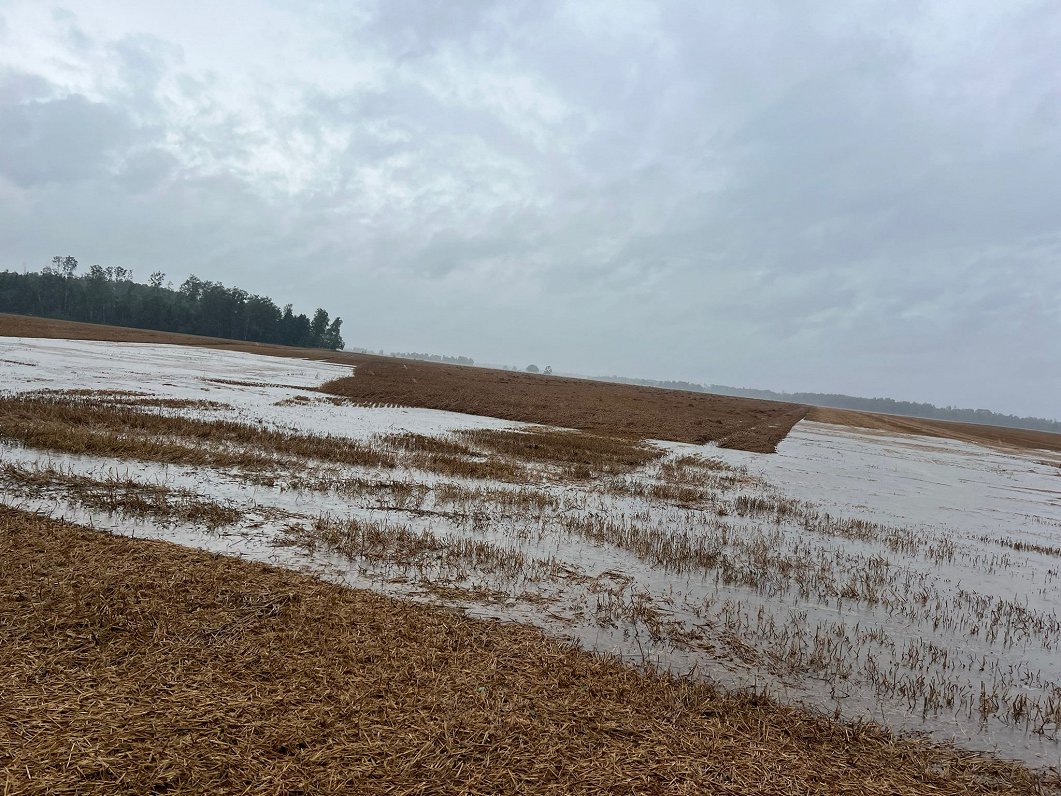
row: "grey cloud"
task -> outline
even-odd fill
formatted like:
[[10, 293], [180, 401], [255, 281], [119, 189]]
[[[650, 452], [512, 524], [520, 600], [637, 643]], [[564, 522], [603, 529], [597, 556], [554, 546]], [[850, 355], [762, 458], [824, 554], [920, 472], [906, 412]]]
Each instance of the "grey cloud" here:
[[0, 173], [23, 187], [43, 182], [62, 182], [82, 180], [105, 172], [122, 147], [132, 137], [132, 128], [126, 115], [121, 111], [77, 94], [59, 99], [5, 104], [0, 115]]
[[55, 88], [49, 81], [38, 75], [8, 69], [0, 72], [0, 108], [49, 98], [55, 93]]
[[[222, 279], [310, 307], [323, 304], [347, 319], [350, 343], [391, 349], [440, 350], [497, 362], [549, 361], [556, 369], [871, 394], [1061, 416], [1061, 376], [1055, 375], [1061, 337], [1061, 225], [1056, 212], [1061, 172], [1056, 51], [1061, 13], [1053, 3], [821, 4], [461, 3], [412, 1], [289, 7], [307, 63], [327, 57], [328, 80], [298, 63], [264, 78], [242, 45], [204, 66], [191, 43], [171, 36], [164, 22], [140, 31], [87, 6], [60, 20], [41, 62], [63, 58], [100, 72], [94, 92], [20, 63], [0, 83], [0, 171], [19, 186], [18, 206], [0, 205], [0, 241], [10, 262], [46, 262], [55, 248], [95, 261]], [[252, 20], [227, 34], [240, 46], [256, 31]], [[84, 30], [113, 31], [93, 42]]]
[[179, 160], [171, 152], [158, 148], [145, 148], [130, 154], [126, 159], [121, 170], [115, 175], [115, 183], [135, 193], [141, 193], [168, 183], [179, 167]]
[[51, 14], [52, 20], [56, 27], [62, 28], [62, 33], [68, 47], [77, 52], [86, 53], [93, 49], [95, 42], [83, 29], [79, 24], [77, 15], [67, 8], [60, 7], [52, 7]]
[[492, 33], [506, 26], [506, 20], [516, 22], [537, 14], [550, 3], [532, 3], [521, 0], [503, 4], [494, 3], [489, 0], [469, 0], [459, 3], [453, 3], [446, 0], [377, 0], [372, 5], [372, 12], [364, 31], [370, 35], [385, 40], [392, 53], [400, 60], [416, 58], [435, 53], [440, 46], [467, 43], [485, 30]]
[[125, 80], [129, 106], [140, 112], [156, 111], [157, 104], [156, 92], [161, 81], [174, 67], [183, 61], [183, 52], [180, 47], [153, 36], [131, 35], [123, 38], [109, 46], [108, 50], [114, 57]]

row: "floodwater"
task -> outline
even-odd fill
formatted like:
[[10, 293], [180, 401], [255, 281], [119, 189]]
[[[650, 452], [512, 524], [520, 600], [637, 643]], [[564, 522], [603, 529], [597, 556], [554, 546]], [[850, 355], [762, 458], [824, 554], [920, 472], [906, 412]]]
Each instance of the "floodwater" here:
[[[805, 422], [798, 423], [774, 456], [662, 442], [672, 458], [696, 452], [728, 463], [737, 477], [719, 483], [715, 471], [693, 471], [711, 487], [708, 505], [680, 505], [614, 489], [608, 484], [546, 481], [526, 487], [542, 498], [532, 508], [508, 509], [487, 491], [513, 491], [513, 485], [451, 479], [412, 469], [370, 472], [371, 478], [420, 485], [418, 502], [403, 509], [372, 495], [292, 488], [282, 473], [273, 486], [250, 483], [241, 472], [75, 456], [0, 444], [0, 463], [162, 484], [240, 508], [241, 522], [214, 530], [87, 510], [59, 487], [30, 494], [11, 483], [0, 483], [0, 500], [118, 533], [160, 539], [312, 572], [347, 585], [458, 607], [470, 614], [532, 623], [595, 649], [741, 688], [752, 688], [849, 719], [867, 719], [1044, 767], [1061, 764], [1058, 724], [1061, 719], [1061, 461], [1049, 452], [999, 450], [947, 440], [897, 435]], [[403, 430], [438, 435], [469, 428], [520, 428], [517, 423], [429, 410], [331, 405], [308, 389], [349, 369], [324, 363], [168, 346], [67, 341], [0, 339], [0, 387], [7, 392], [52, 389], [128, 390], [160, 397], [209, 399], [231, 407], [191, 414], [364, 439]], [[292, 528], [309, 529], [322, 518], [393, 523], [444, 541], [418, 556], [347, 557], [292, 541]], [[366, 471], [309, 464], [296, 475], [315, 472], [333, 484]], [[627, 479], [658, 484], [660, 475], [653, 465]], [[441, 498], [443, 481], [468, 490], [463, 498]]]

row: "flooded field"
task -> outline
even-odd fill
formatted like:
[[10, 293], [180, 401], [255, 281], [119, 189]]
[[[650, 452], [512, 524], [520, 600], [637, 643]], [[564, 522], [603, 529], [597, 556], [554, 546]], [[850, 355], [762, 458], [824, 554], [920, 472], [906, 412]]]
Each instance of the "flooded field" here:
[[676, 443], [641, 443], [440, 411], [357, 405], [313, 389], [325, 381], [349, 375], [349, 368], [322, 363], [159, 345], [4, 339], [0, 347], [0, 500], [118, 533], [155, 538], [313, 571], [342, 583], [450, 606], [456, 610], [535, 624], [593, 648], [737, 687], [748, 687], [850, 719], [863, 718], [1045, 767], [1059, 765], [1061, 712], [1061, 456], [1044, 452], [996, 450], [970, 444], [799, 422], [773, 456]]

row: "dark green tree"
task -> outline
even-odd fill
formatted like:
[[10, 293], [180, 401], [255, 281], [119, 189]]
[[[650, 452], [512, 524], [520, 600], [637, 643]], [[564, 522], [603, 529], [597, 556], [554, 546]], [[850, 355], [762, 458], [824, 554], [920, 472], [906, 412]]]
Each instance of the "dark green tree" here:
[[331, 320], [327, 310], [318, 307], [312, 321], [304, 314], [295, 314], [289, 304], [282, 311], [272, 299], [191, 276], [176, 289], [164, 285], [165, 273], [154, 271], [145, 284], [134, 282], [132, 269], [94, 264], [81, 276], [77, 276], [78, 260], [68, 255], [56, 257], [38, 272], [0, 272], [0, 311], [92, 322], [293, 345], [340, 349], [344, 345], [340, 332], [341, 318]]

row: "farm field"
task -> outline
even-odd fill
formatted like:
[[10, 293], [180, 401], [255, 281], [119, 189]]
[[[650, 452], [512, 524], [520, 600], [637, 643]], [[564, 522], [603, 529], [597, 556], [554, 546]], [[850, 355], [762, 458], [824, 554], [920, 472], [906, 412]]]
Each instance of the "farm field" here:
[[[136, 573], [117, 565], [137, 545], [80, 529], [89, 528], [146, 541], [160, 583], [184, 567], [226, 566], [281, 617], [291, 612], [262, 595], [307, 592], [373, 612], [405, 612], [436, 628], [444, 620], [505, 650], [500, 660], [520, 659], [520, 648], [550, 652], [512, 666], [538, 684], [572, 666], [603, 685], [593, 711], [616, 710], [615, 740], [645, 722], [632, 768], [604, 767], [602, 785], [632, 790], [674, 781], [724, 783], [722, 771], [680, 768], [682, 755], [717, 753], [707, 739], [733, 738], [730, 792], [915, 793], [918, 781], [945, 793], [1049, 791], [1059, 762], [1061, 713], [1061, 456], [1047, 445], [1016, 447], [1012, 437], [986, 447], [973, 441], [806, 420], [807, 408], [729, 398], [725, 410], [692, 394], [604, 385], [599, 407], [586, 410], [572, 380], [496, 372], [479, 408], [436, 365], [369, 358], [308, 360], [202, 346], [11, 337], [0, 340], [0, 482], [8, 574], [65, 567], [87, 579], [81, 560], [101, 560], [91, 594], [111, 594]], [[77, 604], [77, 594], [33, 592], [29, 580], [6, 595], [5, 613], [21, 618], [18, 606]], [[217, 637], [246, 652], [266, 630], [251, 614]], [[312, 574], [337, 588], [279, 570], [219, 563], [162, 542]], [[690, 739], [662, 741], [666, 722], [627, 692], [645, 688]], [[847, 781], [824, 766], [836, 732], [850, 733]], [[737, 753], [748, 744], [788, 750], [779, 769]], [[780, 731], [754, 741], [726, 724], [730, 716]], [[556, 689], [542, 720], [564, 722], [561, 701], [575, 693]], [[641, 390], [666, 394], [632, 416], [623, 412]], [[217, 628], [238, 620], [235, 591], [218, 610]], [[961, 751], [900, 740], [889, 733], [919, 733]], [[68, 545], [87, 551], [49, 565], [47, 552]], [[489, 416], [526, 382], [531, 395]], [[542, 780], [529, 755], [512, 769]], [[158, 588], [143, 610], [165, 612]], [[975, 756], [984, 751], [1040, 773]], [[663, 748], [658, 767], [635, 763]], [[753, 690], [760, 698], [724, 696], [736, 689]], [[669, 672], [680, 679], [635, 673], [636, 669]], [[328, 633], [313, 631], [313, 644], [326, 645]], [[482, 710], [517, 710], [487, 700]], [[189, 602], [204, 585], [188, 581]], [[170, 769], [174, 776], [221, 776]], [[59, 570], [41, 583], [70, 580]], [[608, 746], [616, 761], [631, 749]], [[574, 642], [589, 655], [545, 638]], [[851, 729], [868, 720], [886, 729]], [[42, 646], [51, 637], [19, 635]], [[578, 432], [548, 420], [563, 416]], [[679, 414], [676, 395], [693, 403]], [[747, 790], [760, 772], [762, 791]]]
[[240, 342], [136, 329], [0, 314], [0, 336], [184, 345], [284, 357], [292, 356], [360, 368], [360, 380], [348, 379], [349, 369], [334, 372], [334, 378], [321, 389], [362, 403], [410, 406], [616, 434], [655, 437], [699, 443], [713, 441], [728, 447], [772, 452], [794, 423], [807, 414], [805, 406], [515, 372], [265, 344]]
[[0, 337], [85, 340], [182, 345], [330, 362], [347, 366], [370, 365], [371, 377], [359, 386], [340, 375], [329, 389], [358, 399], [406, 406], [440, 409], [523, 421], [599, 430], [605, 433], [646, 432], [661, 438], [696, 442], [721, 441], [728, 447], [761, 451], [773, 450], [800, 417], [825, 423], [904, 434], [918, 434], [994, 446], [1061, 451], [1061, 436], [1042, 432], [894, 416], [661, 389], [653, 389], [579, 379], [550, 378], [515, 372], [377, 357], [373, 355], [257, 343], [0, 313]]
[[1027, 794], [1049, 786], [1025, 769], [920, 742], [898, 740], [872, 727], [852, 727], [749, 695], [727, 695], [709, 686], [657, 674], [643, 675], [613, 659], [587, 654], [521, 625], [478, 621], [431, 608], [323, 583], [308, 576], [164, 543], [111, 536], [17, 510], [0, 508], [0, 559], [8, 565], [0, 598], [4, 628], [18, 642], [0, 646], [6, 698], [0, 705], [0, 783], [8, 793], [86, 794], [123, 792], [268, 793], [567, 793], [896, 794]]

